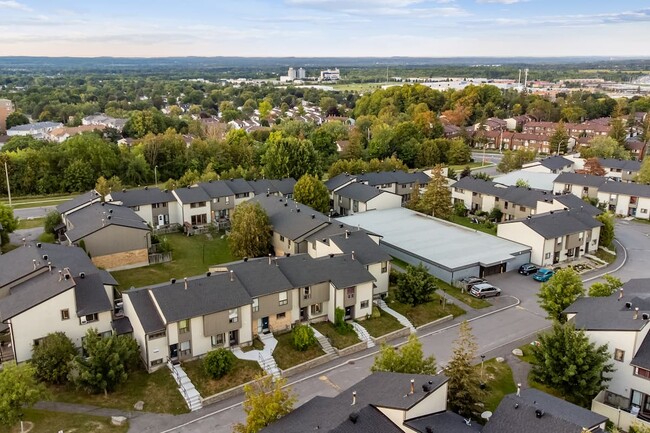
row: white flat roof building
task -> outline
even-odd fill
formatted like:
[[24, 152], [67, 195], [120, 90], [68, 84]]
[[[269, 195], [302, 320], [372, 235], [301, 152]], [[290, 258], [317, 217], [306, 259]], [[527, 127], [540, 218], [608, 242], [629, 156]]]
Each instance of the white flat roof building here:
[[515, 270], [522, 264], [530, 262], [530, 247], [422, 214], [405, 208], [397, 208], [385, 210], [367, 212], [339, 218], [340, 221], [352, 226], [359, 226], [366, 230], [382, 236], [380, 244], [389, 254], [415, 266], [421, 262], [428, 267], [431, 274], [449, 283], [468, 276], [483, 276]]

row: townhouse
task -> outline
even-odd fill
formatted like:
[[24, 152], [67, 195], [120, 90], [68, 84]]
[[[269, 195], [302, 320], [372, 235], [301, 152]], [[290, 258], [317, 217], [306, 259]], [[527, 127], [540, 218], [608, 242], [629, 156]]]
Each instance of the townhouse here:
[[173, 224], [181, 224], [182, 222], [176, 197], [168, 190], [161, 190], [158, 188], [145, 187], [142, 189], [115, 191], [110, 192], [105, 198], [106, 202], [127, 207], [132, 210], [152, 227], [159, 228]]
[[197, 186], [176, 189], [171, 192], [176, 199], [180, 208], [180, 219], [183, 225], [194, 227], [210, 224], [211, 222], [210, 216], [211, 212], [209, 205], [210, 197], [203, 188]]
[[402, 203], [402, 198], [400, 195], [382, 190], [362, 183], [352, 182], [332, 192], [333, 202], [332, 208], [336, 214], [344, 216], [353, 213], [364, 212], [374, 210], [378, 210], [401, 207]]
[[592, 199], [597, 198], [598, 192], [600, 187], [608, 181], [605, 177], [592, 175], [573, 173], [561, 173], [555, 180], [553, 184], [553, 191], [555, 194], [570, 193], [582, 198], [588, 198]]
[[633, 182], [641, 169], [641, 162], [634, 160], [629, 160], [606, 158], [599, 158], [598, 161], [606, 173], [605, 176], [619, 180], [623, 182]]
[[85, 193], [81, 194], [74, 198], [56, 206], [56, 211], [61, 214], [63, 219], [67, 215], [92, 204], [102, 202], [102, 196], [94, 189]]
[[597, 345], [607, 345], [615, 369], [610, 374], [607, 389], [601, 392], [592, 402], [592, 411], [608, 417], [618, 428], [628, 431], [631, 424], [638, 423], [650, 428], [650, 338], [648, 334], [650, 318], [650, 296], [647, 289], [650, 284], [650, 279], [630, 279], [619, 292], [607, 297], [580, 297], [570, 306], [563, 311], [567, 319], [575, 324], [576, 328], [583, 329], [591, 341]]
[[505, 221], [497, 226], [497, 236], [506, 239], [531, 247], [530, 262], [540, 266], [548, 266], [568, 260], [574, 259], [597, 250], [600, 232], [601, 222], [595, 219], [592, 213], [584, 209], [552, 210], [546, 213], [532, 215], [520, 220]]
[[330, 192], [330, 197], [333, 201], [333, 195], [335, 191], [355, 182], [362, 183], [381, 190], [395, 194], [400, 195], [403, 203], [407, 202], [411, 197], [412, 192], [416, 185], [420, 188], [425, 188], [430, 180], [430, 175], [423, 172], [408, 173], [400, 170], [375, 172], [352, 175], [346, 173], [342, 173], [328, 180], [325, 184]]
[[130, 333], [130, 322], [121, 315], [117, 283], [109, 273], [97, 268], [82, 249], [63, 245], [28, 242], [23, 246], [0, 256], [0, 362], [12, 360], [19, 362], [28, 361], [32, 355], [32, 348], [50, 333], [63, 331], [77, 347], [81, 347], [82, 339], [89, 328], [94, 328], [101, 334], [112, 333], [118, 326], [122, 333]]
[[522, 170], [534, 172], [556, 174], [572, 171], [573, 165], [573, 161], [558, 155], [545, 158], [541, 160], [525, 164], [522, 166]]
[[235, 207], [235, 193], [227, 186], [225, 181], [211, 181], [207, 182], [202, 182], [197, 185], [204, 190], [209, 198], [211, 216], [210, 221], [215, 221], [228, 220]]
[[68, 245], [81, 246], [91, 257], [93, 262], [99, 267], [110, 270], [124, 269], [130, 267], [145, 266], [149, 264], [148, 252], [151, 245], [151, 230], [146, 221], [129, 208], [102, 202], [96, 202], [72, 212], [62, 214], [62, 219], [65, 226], [64, 237]]
[[647, 220], [650, 219], [650, 185], [609, 181], [602, 184], [597, 193], [597, 198], [600, 203], [606, 206], [606, 208], [617, 215], [628, 216]]

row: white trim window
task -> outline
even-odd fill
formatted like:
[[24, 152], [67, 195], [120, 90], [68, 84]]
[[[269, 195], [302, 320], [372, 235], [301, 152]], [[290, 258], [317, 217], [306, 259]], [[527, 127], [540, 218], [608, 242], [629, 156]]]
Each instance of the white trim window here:
[[279, 304], [280, 306], [287, 305], [288, 303], [288, 292], [286, 291], [279, 293]]
[[229, 312], [229, 323], [237, 323], [238, 321], [238, 309], [236, 308], [234, 309], [230, 309]]

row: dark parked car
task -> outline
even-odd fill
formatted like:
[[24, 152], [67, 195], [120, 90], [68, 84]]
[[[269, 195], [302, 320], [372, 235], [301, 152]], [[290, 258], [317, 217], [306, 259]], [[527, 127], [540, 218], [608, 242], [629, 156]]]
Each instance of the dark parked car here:
[[552, 269], [541, 268], [533, 275], [533, 279], [537, 281], [544, 282], [548, 281], [555, 273]]
[[494, 296], [500, 296], [502, 290], [490, 284], [483, 283], [474, 285], [470, 291], [470, 294], [478, 298], [484, 298]]
[[538, 271], [539, 268], [535, 265], [531, 263], [526, 263], [528, 264], [521, 265], [519, 268], [518, 273], [524, 275], [529, 275]]
[[478, 284], [487, 283], [485, 279], [473, 276], [469, 277], [467, 277], [460, 280], [460, 281], [465, 289], [469, 291], [474, 285]]

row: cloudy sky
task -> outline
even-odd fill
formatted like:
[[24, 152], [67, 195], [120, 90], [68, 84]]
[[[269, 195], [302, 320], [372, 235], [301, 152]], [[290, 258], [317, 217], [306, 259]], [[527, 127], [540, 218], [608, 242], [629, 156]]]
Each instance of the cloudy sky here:
[[650, 56], [650, 0], [194, 0], [190, 1], [148, 0], [55, 0], [0, 0], [0, 56], [117, 56], [140, 57], [167, 56], [299, 56], [312, 57], [335, 56], [570, 56], [578, 55], [633, 56]]

